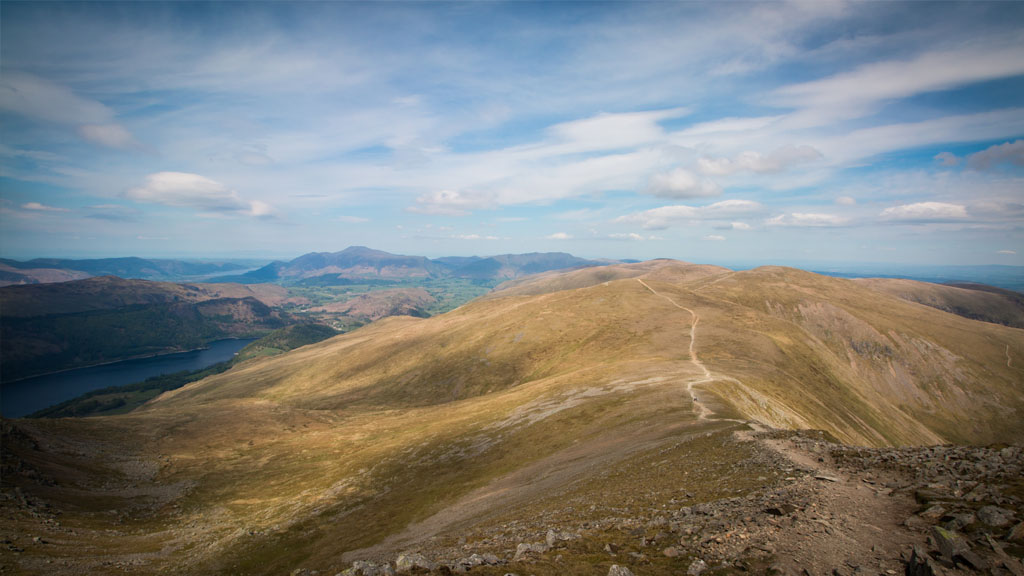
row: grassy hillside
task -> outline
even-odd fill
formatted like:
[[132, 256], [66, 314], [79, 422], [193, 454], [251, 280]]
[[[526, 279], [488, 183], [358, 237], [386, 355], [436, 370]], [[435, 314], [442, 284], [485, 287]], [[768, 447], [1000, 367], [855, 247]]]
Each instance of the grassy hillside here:
[[874, 278], [872, 279], [857, 279], [858, 283], [905, 300], [925, 305], [968, 318], [1024, 329], [1024, 294], [989, 286], [974, 284], [944, 285], [900, 279]]
[[[440, 316], [424, 319], [397, 317], [274, 357], [255, 357], [223, 372], [163, 394], [136, 411], [118, 417], [17, 421], [6, 433], [3, 449], [22, 472], [4, 475], [4, 484], [61, 512], [61, 547], [33, 550], [38, 560], [75, 558], [66, 572], [114, 573], [106, 559], [130, 559], [138, 572], [283, 574], [299, 566], [336, 574], [352, 559], [403, 549], [438, 533], [456, 537], [467, 527], [499, 517], [505, 525], [546, 514], [542, 501], [620, 506], [603, 514], [627, 514], [630, 507], [659, 507], [674, 489], [673, 503], [737, 494], [776, 477], [716, 436], [755, 420], [786, 427], [817, 427], [851, 443], [1007, 442], [1024, 435], [1024, 331], [965, 318], [879, 293], [852, 281], [775, 267], [739, 272], [666, 260], [547, 275], [515, 284]], [[22, 531], [38, 525], [29, 512], [9, 513]], [[656, 468], [672, 461], [664, 474], [642, 473], [630, 462]], [[672, 573], [671, 564], [652, 563], [660, 573]]]
[[285, 325], [282, 315], [257, 298], [274, 294], [273, 290], [220, 285], [202, 286], [100, 277], [71, 282], [0, 288], [0, 353], [3, 357], [0, 378], [7, 381], [44, 373], [143, 356], [194, 349], [219, 338], [258, 335]]

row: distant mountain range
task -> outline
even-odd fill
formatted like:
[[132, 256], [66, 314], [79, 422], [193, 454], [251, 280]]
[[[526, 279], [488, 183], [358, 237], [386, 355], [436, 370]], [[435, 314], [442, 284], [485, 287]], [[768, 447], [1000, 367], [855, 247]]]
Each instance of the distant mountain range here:
[[157, 280], [194, 280], [199, 278], [245, 270], [248, 266], [232, 262], [193, 262], [177, 260], [149, 259], [134, 257], [123, 258], [87, 259], [82, 260], [45, 258], [22, 261], [7, 259], [0, 259], [0, 286], [20, 284], [30, 284], [60, 282], [98, 276], [117, 276], [123, 278]]
[[509, 254], [486, 257], [445, 257], [432, 260], [421, 256], [398, 255], [361, 246], [354, 246], [335, 253], [320, 252], [306, 254], [288, 262], [275, 261], [255, 271], [218, 280], [247, 283], [292, 282], [315, 279], [328, 284], [330, 280], [367, 279], [398, 280], [405, 279], [464, 278], [482, 280], [505, 280], [548, 271], [606, 265], [613, 262], [609, 260], [590, 260], [576, 257], [566, 253], [545, 253]]

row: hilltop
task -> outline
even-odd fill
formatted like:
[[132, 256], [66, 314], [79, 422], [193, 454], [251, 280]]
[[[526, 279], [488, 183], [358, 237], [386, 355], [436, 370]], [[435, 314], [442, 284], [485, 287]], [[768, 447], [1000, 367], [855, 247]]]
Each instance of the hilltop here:
[[[742, 271], [661, 260], [545, 274], [508, 283], [485, 297], [431, 318], [393, 317], [280, 355], [247, 359], [231, 369], [163, 394], [129, 414], [113, 417], [15, 421], [4, 425], [3, 512], [17, 557], [3, 557], [20, 571], [283, 574], [299, 568], [334, 574], [359, 561], [431, 562], [483, 574], [607, 573], [614, 562], [639, 574], [684, 573], [699, 560], [721, 572], [813, 569], [821, 572], [857, 565], [882, 572], [901, 568], [944, 513], [965, 514], [962, 526], [981, 562], [1004, 561], [977, 545], [992, 505], [1009, 519], [987, 530], [1004, 553], [1019, 554], [1012, 526], [1021, 518], [1020, 448], [1006, 448], [1024, 435], [1024, 331], [906, 301], [863, 283], [774, 266]], [[993, 449], [898, 449], [893, 446], [995, 444]], [[25, 542], [28, 533], [59, 545]]]

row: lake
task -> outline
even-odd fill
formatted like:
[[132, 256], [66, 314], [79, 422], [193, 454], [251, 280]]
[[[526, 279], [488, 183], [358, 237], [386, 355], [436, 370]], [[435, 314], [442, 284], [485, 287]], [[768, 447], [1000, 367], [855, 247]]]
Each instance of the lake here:
[[6, 418], [17, 418], [74, 398], [89, 391], [112, 386], [121, 386], [143, 381], [149, 377], [188, 370], [193, 371], [230, 359], [253, 339], [229, 339], [212, 342], [207, 349], [129, 360], [35, 377], [6, 384], [0, 389], [0, 412]]

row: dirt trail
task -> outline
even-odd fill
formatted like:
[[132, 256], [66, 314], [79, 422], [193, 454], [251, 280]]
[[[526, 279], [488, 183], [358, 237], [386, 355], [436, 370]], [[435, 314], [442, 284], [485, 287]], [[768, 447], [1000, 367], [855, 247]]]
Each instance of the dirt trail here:
[[[659, 293], [638, 277], [637, 281], [654, 295], [664, 299], [677, 308], [688, 312], [692, 319], [689, 334], [690, 339], [689, 346], [690, 361], [696, 367], [703, 372], [703, 377], [690, 378], [686, 383], [686, 388], [692, 399], [694, 408], [697, 413], [698, 419], [705, 420], [714, 416], [714, 412], [693, 392], [696, 385], [710, 383], [716, 381], [727, 381], [732, 382], [749, 391], [743, 383], [732, 377], [713, 375], [709, 369], [700, 361], [696, 351], [696, 330], [701, 318], [693, 310], [679, 304], [669, 297]], [[746, 421], [717, 417], [712, 419], [731, 422], [744, 422]]]
[[[771, 439], [760, 433], [770, 430], [759, 423], [747, 421], [751, 430], [734, 432], [739, 438], [756, 442], [799, 467], [811, 472], [802, 485], [804, 514], [793, 517], [790, 529], [779, 532], [774, 548], [787, 572], [794, 573], [809, 569], [810, 573], [827, 572], [835, 567], [863, 562], [884, 570], [900, 570], [902, 566], [898, 553], [921, 540], [920, 536], [907, 529], [903, 522], [914, 510], [914, 501], [905, 495], [896, 497], [883, 494], [864, 483], [841, 474], [823, 457], [799, 447], [788, 440]], [[691, 361], [705, 376], [688, 379], [687, 386], [700, 420], [735, 421], [718, 417], [693, 394], [693, 386], [717, 381], [729, 381], [746, 388], [741, 382], [731, 377], [715, 376], [699, 359], [696, 353], [696, 331], [700, 318], [694, 311], [657, 292], [641, 279], [636, 280], [648, 290], [691, 315], [689, 352]]]
[[904, 521], [912, 515], [917, 506], [910, 494], [904, 493], [891, 494], [877, 485], [869, 484], [862, 478], [841, 473], [832, 463], [826, 451], [818, 452], [797, 445], [790, 439], [774, 439], [761, 436], [754, 440], [811, 473], [801, 481], [805, 500], [799, 504], [803, 512], [794, 516], [786, 530], [780, 532], [775, 544], [776, 555], [789, 574], [805, 570], [813, 574], [826, 573], [838, 566], [870, 568], [883, 572], [904, 570], [900, 554], [916, 544], [924, 545], [924, 535], [907, 527]]

